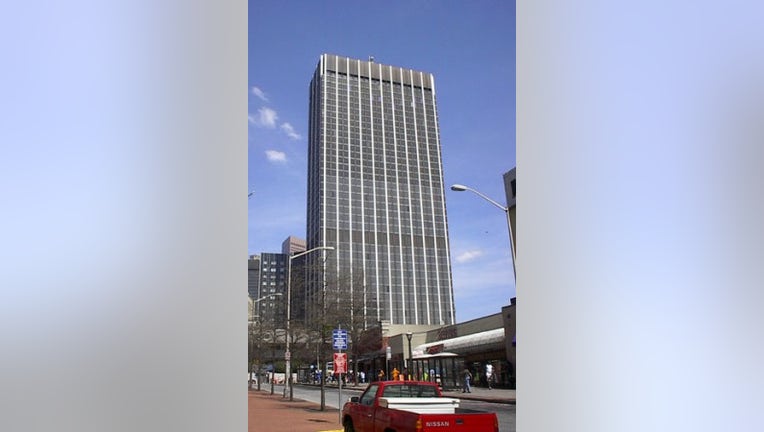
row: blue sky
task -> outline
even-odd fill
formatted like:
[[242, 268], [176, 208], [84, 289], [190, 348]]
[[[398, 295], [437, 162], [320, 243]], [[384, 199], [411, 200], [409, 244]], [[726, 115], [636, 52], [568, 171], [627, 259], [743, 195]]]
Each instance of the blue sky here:
[[339, 1], [316, 2], [306, 1], [279, 2], [258, 0], [249, 2], [248, 182], [254, 194], [249, 201], [249, 253], [280, 252], [282, 240], [291, 235], [305, 238], [308, 111], [308, 86], [320, 54], [329, 53], [363, 59], [374, 56], [376, 62], [434, 73], [440, 128], [451, 249], [453, 281], [457, 321], [461, 322], [496, 313], [515, 295], [506, 219], [503, 212], [471, 192], [453, 192], [448, 187], [455, 183], [465, 184], [504, 204], [505, 200], [502, 174], [515, 166], [515, 1], [397, 1], [366, 3]]

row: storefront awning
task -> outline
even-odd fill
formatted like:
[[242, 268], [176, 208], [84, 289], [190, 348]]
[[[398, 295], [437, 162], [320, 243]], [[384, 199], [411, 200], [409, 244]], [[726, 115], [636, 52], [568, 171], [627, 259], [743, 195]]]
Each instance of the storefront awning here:
[[445, 352], [461, 355], [469, 354], [482, 351], [501, 350], [505, 349], [505, 334], [503, 328], [491, 330], [458, 337], [439, 341], [422, 344], [412, 349], [413, 358], [425, 358], [424, 355], [434, 355]]
[[435, 354], [417, 354], [416, 351], [412, 351], [413, 359], [415, 360], [426, 359], [439, 358], [458, 357], [459, 355], [455, 353], [447, 352], [442, 352]]

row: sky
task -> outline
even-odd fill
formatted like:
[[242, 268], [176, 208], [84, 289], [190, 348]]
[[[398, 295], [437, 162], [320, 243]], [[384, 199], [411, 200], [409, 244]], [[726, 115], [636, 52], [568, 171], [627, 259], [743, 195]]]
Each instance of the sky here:
[[344, 1], [255, 1], [249, 1], [248, 118], [248, 187], [253, 193], [248, 202], [248, 253], [281, 252], [281, 244], [290, 234], [305, 239], [306, 211], [308, 108], [309, 84], [321, 53], [327, 53], [365, 60], [373, 56], [376, 62], [433, 73], [439, 120], [455, 306], [457, 323], [498, 313], [515, 295], [506, 213], [473, 193], [450, 191], [450, 184], [464, 184], [505, 205], [506, 201], [502, 175], [516, 166], [515, 143], [515, 1], [395, 1], [367, 3]]

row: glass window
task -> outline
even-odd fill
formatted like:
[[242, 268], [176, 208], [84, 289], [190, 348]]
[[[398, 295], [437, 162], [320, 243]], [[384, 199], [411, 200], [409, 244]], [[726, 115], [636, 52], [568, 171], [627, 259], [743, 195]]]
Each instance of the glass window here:
[[361, 397], [360, 402], [362, 405], [371, 406], [373, 403], [377, 392], [378, 386], [377, 384], [371, 384]]

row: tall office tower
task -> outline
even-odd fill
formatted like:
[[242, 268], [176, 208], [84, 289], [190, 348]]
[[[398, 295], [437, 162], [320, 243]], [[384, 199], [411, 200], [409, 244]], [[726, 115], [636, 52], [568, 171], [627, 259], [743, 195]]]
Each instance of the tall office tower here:
[[[253, 306], [255, 313], [259, 318], [260, 322], [280, 328], [284, 328], [286, 320], [286, 301], [287, 255], [278, 253], [262, 253], [260, 257], [260, 272], [258, 292], [254, 300], [259, 300]], [[278, 293], [282, 294], [279, 296], [270, 296]]]
[[[291, 265], [291, 301], [291, 311], [290, 316], [292, 320], [303, 324], [305, 317], [305, 277], [304, 273], [305, 269], [305, 255], [292, 259]], [[293, 236], [288, 236], [282, 243], [282, 254], [290, 256], [306, 251], [306, 240]]]
[[433, 76], [428, 73], [377, 63], [324, 54], [320, 58], [310, 86], [309, 146], [307, 216], [307, 249], [332, 245], [335, 251], [319, 251], [309, 254], [306, 265], [308, 273], [307, 312], [309, 321], [317, 318], [317, 304], [325, 304], [324, 299], [350, 301], [349, 313], [363, 314], [365, 325], [373, 325], [380, 321], [403, 325], [438, 325], [454, 323], [454, 308], [440, 143]]
[[259, 294], [260, 278], [260, 255], [250, 255], [248, 261], [248, 296], [253, 299], [257, 299]]

